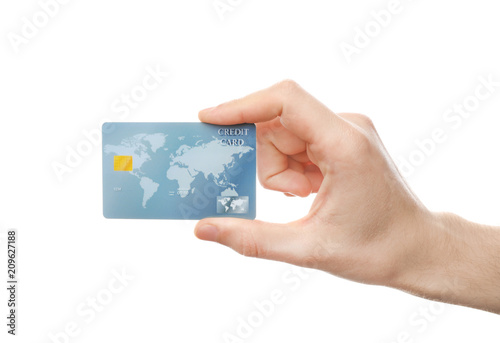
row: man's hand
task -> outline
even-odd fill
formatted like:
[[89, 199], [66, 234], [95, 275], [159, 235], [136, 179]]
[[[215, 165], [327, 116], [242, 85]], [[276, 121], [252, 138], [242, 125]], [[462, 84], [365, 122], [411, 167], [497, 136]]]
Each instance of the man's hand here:
[[[279, 224], [231, 218], [208, 218], [200, 221], [194, 231], [198, 238], [217, 242], [229, 246], [243, 255], [271, 259], [323, 270], [354, 281], [391, 286], [424, 296], [489, 309], [483, 302], [477, 304], [456, 294], [457, 284], [468, 289], [471, 285], [465, 285], [454, 276], [452, 286], [445, 288], [436, 274], [446, 267], [441, 260], [437, 264], [434, 258], [453, 258], [454, 249], [447, 246], [454, 238], [444, 226], [445, 216], [429, 212], [407, 186], [384, 147], [371, 121], [365, 115], [350, 113], [335, 114], [292, 81], [285, 81], [269, 88], [239, 99], [199, 112], [200, 121], [221, 125], [245, 123], [257, 123], [258, 178], [265, 188], [302, 197], [318, 193], [307, 216], [287, 224]], [[497, 305], [491, 309], [500, 310], [500, 301], [497, 295]], [[494, 263], [498, 266], [498, 254]], [[496, 251], [500, 251], [500, 241]]]

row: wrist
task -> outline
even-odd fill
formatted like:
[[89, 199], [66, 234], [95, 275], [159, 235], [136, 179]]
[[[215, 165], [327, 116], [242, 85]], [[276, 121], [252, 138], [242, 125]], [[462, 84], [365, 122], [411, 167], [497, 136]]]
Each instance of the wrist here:
[[470, 222], [456, 215], [449, 213], [434, 213], [430, 212], [419, 220], [413, 228], [414, 232], [413, 241], [407, 244], [409, 248], [399, 264], [397, 271], [388, 285], [415, 295], [421, 296], [429, 299], [474, 307], [500, 313], [500, 267], [499, 263], [500, 239], [500, 229]]
[[444, 293], [449, 287], [445, 285], [454, 282], [447, 279], [450, 274], [444, 272], [452, 262], [453, 258], [451, 237], [447, 229], [452, 215], [445, 213], [435, 213], [429, 211], [412, 220], [405, 235], [406, 239], [405, 249], [394, 273], [394, 278], [389, 282], [388, 286], [402, 290], [413, 294], [422, 296], [434, 300], [440, 300], [448, 296]]

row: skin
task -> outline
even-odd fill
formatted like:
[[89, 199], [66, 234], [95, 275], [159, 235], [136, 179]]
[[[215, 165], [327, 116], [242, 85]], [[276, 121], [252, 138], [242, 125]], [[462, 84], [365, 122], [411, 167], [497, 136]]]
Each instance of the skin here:
[[246, 256], [282, 261], [300, 266], [319, 269], [350, 280], [396, 288], [425, 298], [472, 307], [500, 314], [500, 228], [471, 223], [451, 213], [435, 213], [428, 210], [411, 191], [387, 152], [370, 119], [364, 115], [353, 113], [334, 113], [293, 81], [283, 81], [266, 89], [200, 112], [200, 121], [221, 125], [257, 123], [258, 178], [264, 188], [302, 197], [317, 193], [311, 209], [305, 217], [286, 224], [279, 224], [233, 218], [207, 218], [198, 222], [194, 232], [198, 238], [223, 244]]

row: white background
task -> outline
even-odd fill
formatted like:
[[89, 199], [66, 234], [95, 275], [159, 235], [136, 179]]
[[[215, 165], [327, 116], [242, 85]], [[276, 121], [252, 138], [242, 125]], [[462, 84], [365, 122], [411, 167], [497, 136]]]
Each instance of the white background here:
[[[308, 278], [299, 284], [283, 281], [298, 269], [282, 263], [245, 258], [224, 247], [198, 240], [193, 236], [194, 221], [107, 220], [102, 217], [100, 143], [60, 182], [52, 169], [53, 162], [64, 163], [67, 151], [86, 139], [81, 130], [95, 130], [101, 121], [197, 121], [198, 110], [247, 94], [287, 78], [294, 79], [333, 110], [365, 113], [371, 117], [393, 158], [408, 158], [417, 148], [415, 141], [429, 138], [435, 128], [444, 128], [448, 139], [437, 147], [407, 179], [416, 193], [431, 210], [455, 212], [473, 221], [500, 225], [499, 206], [500, 87], [455, 129], [443, 119], [443, 111], [473, 95], [480, 75], [500, 81], [499, 11], [494, 1], [401, 1], [400, 10], [378, 34], [348, 62], [340, 48], [342, 42], [352, 44], [357, 30], [374, 20], [370, 12], [387, 9], [389, 1], [295, 1], [233, 0], [233, 10], [225, 13], [222, 20], [209, 0], [183, 1], [73, 0], [61, 6], [56, 14], [17, 50], [7, 37], [22, 34], [25, 16], [29, 21], [42, 9], [36, 0], [19, 0], [0, 3], [0, 87], [0, 169], [1, 289], [6, 288], [5, 230], [18, 228], [19, 275], [18, 334], [12, 342], [52, 342], [49, 337], [76, 323], [79, 332], [69, 342], [224, 342], [223, 333], [236, 334], [239, 316], [245, 320], [256, 310], [254, 302], [269, 299], [274, 288], [283, 291], [285, 299], [244, 342], [399, 342], [434, 342], [499, 342], [499, 316], [452, 305], [442, 307], [395, 290], [352, 283], [321, 272], [307, 271]], [[286, 223], [305, 214], [312, 199], [293, 199], [258, 188], [258, 219]], [[116, 100], [141, 84], [148, 66], [172, 72], [123, 119], [111, 107]], [[88, 324], [76, 310], [87, 298], [105, 294], [114, 272], [123, 270], [134, 277]], [[1, 342], [6, 340], [7, 293], [0, 292]], [[419, 310], [439, 309], [439, 314], [424, 319]]]

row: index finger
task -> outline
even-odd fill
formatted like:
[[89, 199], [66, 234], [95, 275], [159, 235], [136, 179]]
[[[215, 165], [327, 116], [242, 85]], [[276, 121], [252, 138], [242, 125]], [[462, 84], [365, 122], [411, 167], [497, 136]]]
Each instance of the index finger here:
[[346, 125], [345, 121], [330, 110], [323, 104], [308, 93], [293, 81], [287, 80], [239, 99], [224, 103], [216, 107], [204, 110], [199, 113], [199, 119], [204, 122], [221, 125], [229, 125], [245, 123], [256, 123], [269, 121], [280, 116], [282, 125], [303, 140], [310, 143], [315, 142], [318, 138], [337, 133]]

